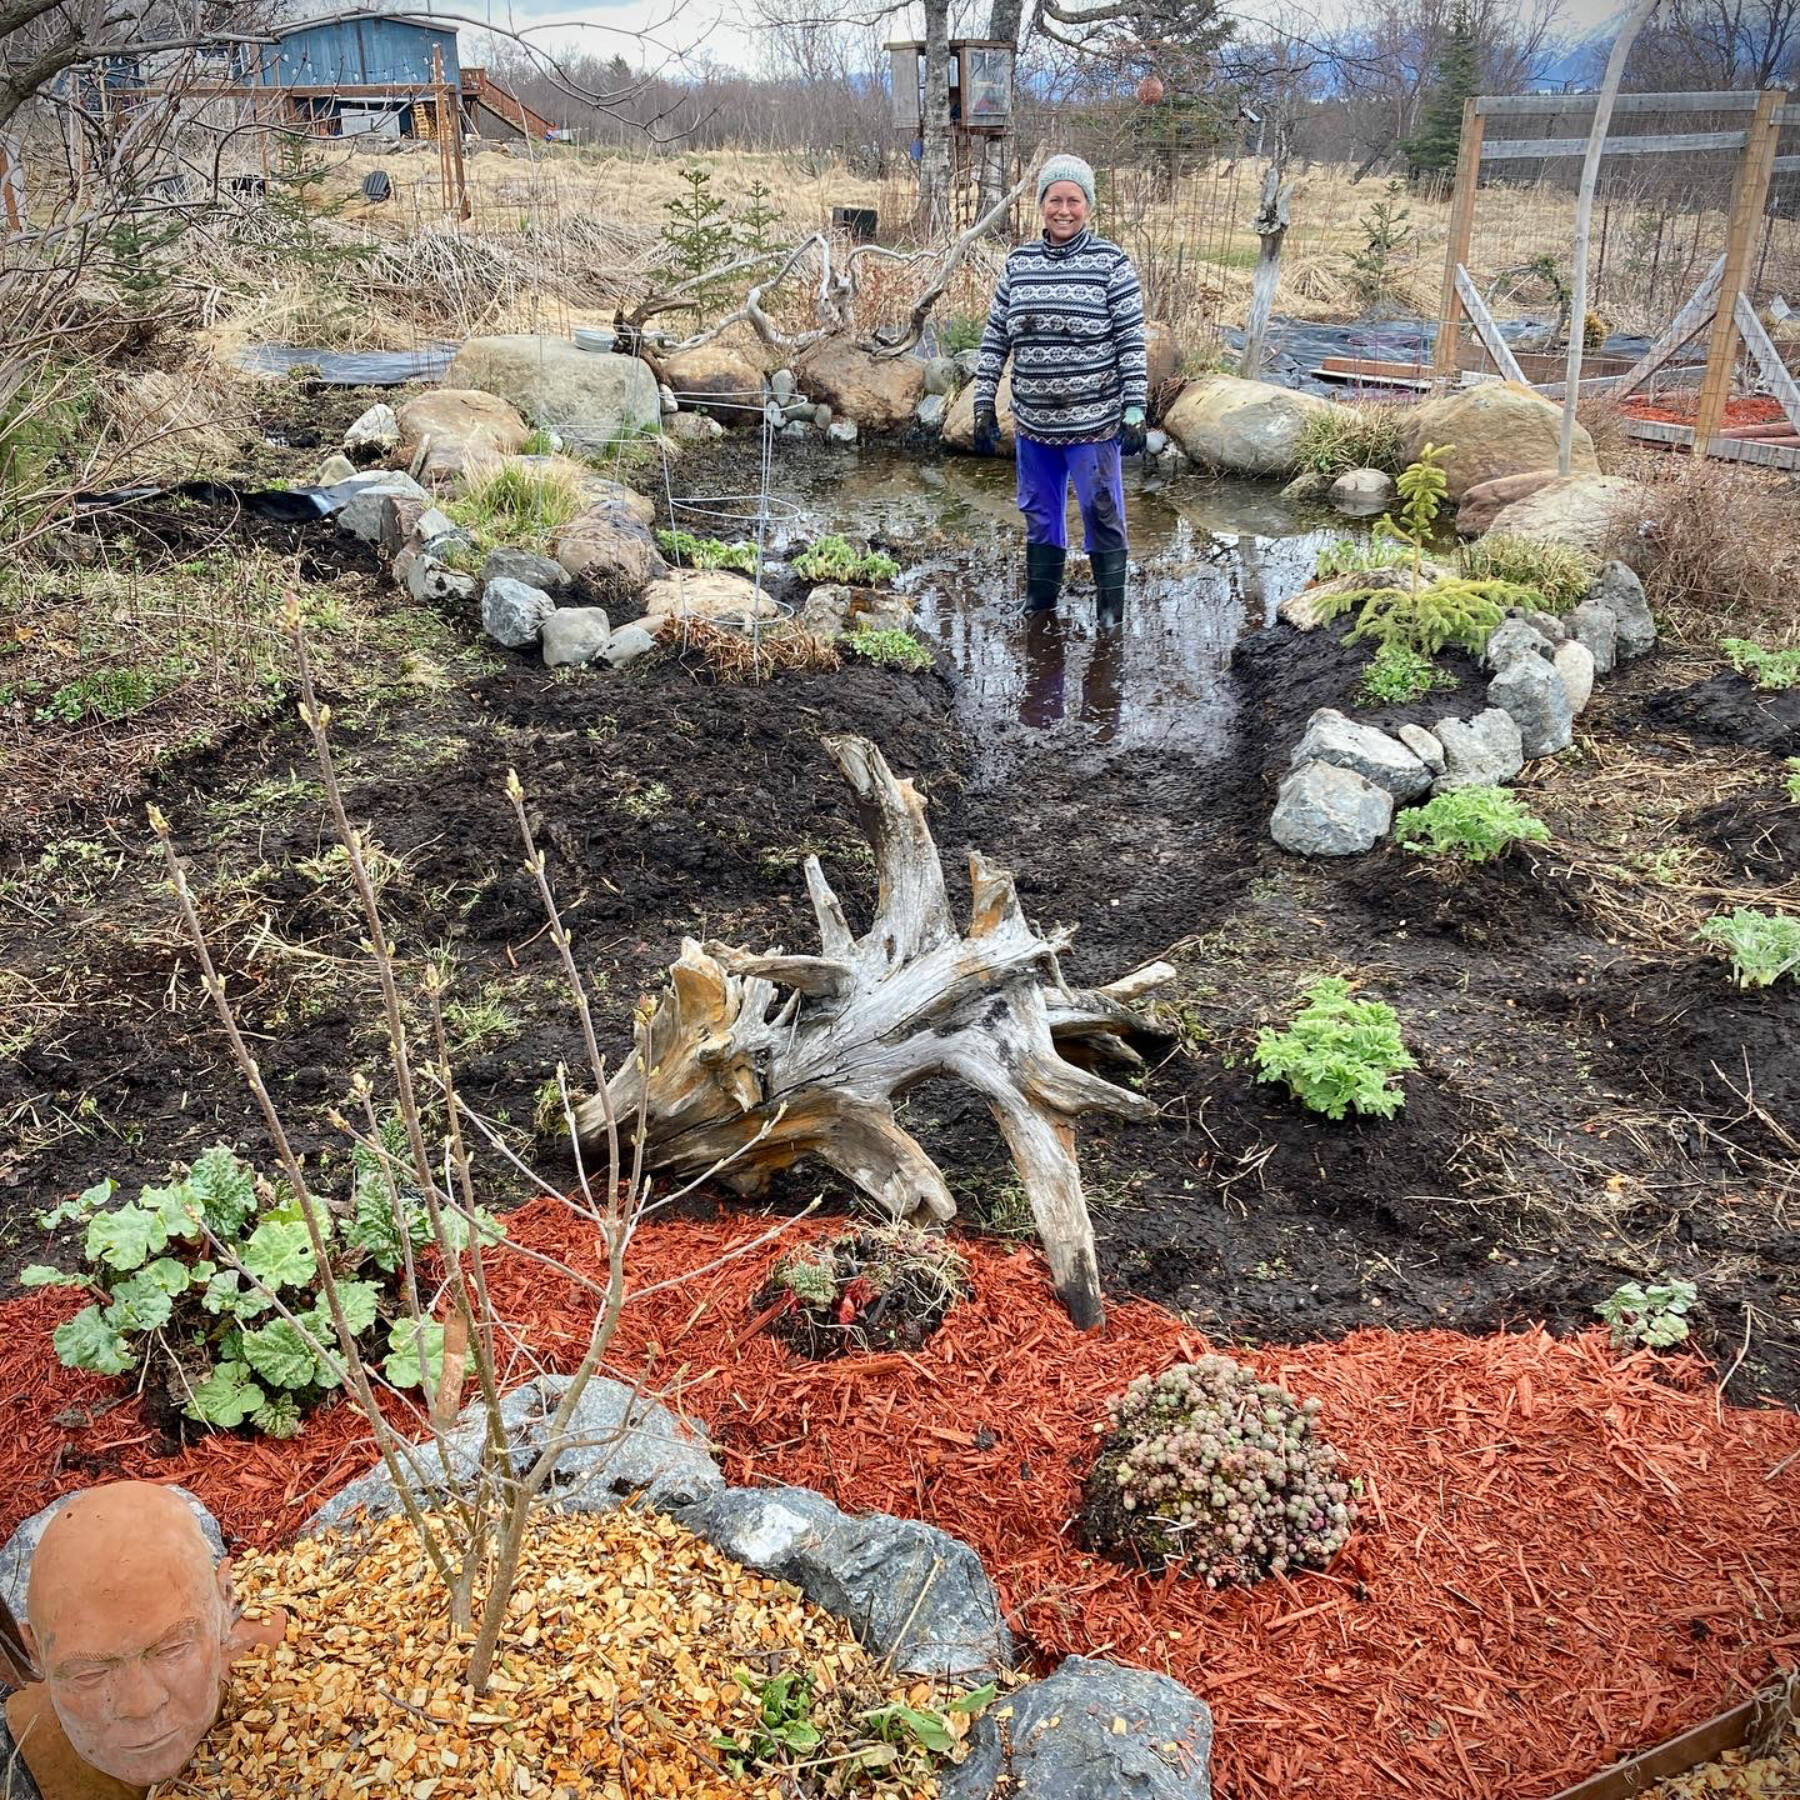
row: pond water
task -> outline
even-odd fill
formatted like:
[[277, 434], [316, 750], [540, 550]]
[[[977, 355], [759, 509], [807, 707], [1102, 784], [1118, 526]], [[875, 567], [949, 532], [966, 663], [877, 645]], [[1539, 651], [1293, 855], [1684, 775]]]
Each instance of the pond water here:
[[[1123, 628], [1098, 631], [1086, 559], [1073, 550], [1062, 606], [1056, 616], [1022, 620], [1023, 536], [1009, 461], [963, 458], [921, 461], [896, 452], [863, 449], [835, 459], [810, 458], [770, 472], [778, 522], [773, 548], [835, 530], [889, 547], [904, 569], [896, 586], [915, 600], [918, 631], [940, 644], [960, 677], [958, 706], [965, 724], [998, 753], [1067, 752], [1072, 741], [1107, 754], [1161, 746], [1200, 754], [1223, 753], [1230, 741], [1236, 705], [1226, 668], [1237, 638], [1274, 622], [1277, 607], [1310, 580], [1320, 547], [1366, 529], [1319, 507], [1287, 501], [1272, 484], [1160, 478], [1134, 461], [1125, 466], [1132, 571]], [[730, 535], [729, 525], [695, 519], [690, 528]], [[1071, 502], [1070, 542], [1080, 544], [1079, 519]]]

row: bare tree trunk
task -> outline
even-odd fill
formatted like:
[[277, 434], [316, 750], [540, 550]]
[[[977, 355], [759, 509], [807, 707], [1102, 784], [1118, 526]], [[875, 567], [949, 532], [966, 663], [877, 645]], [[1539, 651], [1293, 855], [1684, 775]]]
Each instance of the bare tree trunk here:
[[925, 88], [920, 169], [919, 229], [930, 239], [948, 232], [951, 222], [951, 139], [949, 97], [949, 48], [948, 25], [949, 0], [924, 0], [926, 27]]
[[953, 924], [939, 856], [913, 785], [896, 779], [873, 743], [846, 736], [825, 743], [855, 791], [880, 878], [877, 917], [866, 935], [856, 938], [815, 857], [805, 863], [823, 954], [765, 954], [688, 940], [650, 1023], [645, 1049], [577, 1114], [582, 1143], [598, 1145], [603, 1117], [644, 1119], [640, 1149], [647, 1166], [691, 1174], [728, 1160], [728, 1182], [754, 1194], [778, 1171], [810, 1155], [838, 1171], [895, 1218], [949, 1219], [956, 1207], [929, 1153], [895, 1119], [893, 1100], [930, 1075], [954, 1074], [987, 1100], [1030, 1200], [1057, 1294], [1084, 1329], [1103, 1320], [1094, 1242], [1075, 1151], [1074, 1120], [1082, 1111], [1103, 1110], [1142, 1120], [1155, 1114], [1154, 1103], [1065, 1059], [1063, 1051], [1138, 1065], [1127, 1037], [1144, 1029], [1128, 1005], [1174, 973], [1159, 962], [1101, 989], [1071, 992], [1061, 981], [1057, 960], [1073, 933], [1039, 934], [1023, 916], [1012, 878], [971, 851], [972, 918], [965, 933]]
[[1277, 288], [1282, 245], [1289, 222], [1289, 190], [1282, 186], [1283, 165], [1278, 159], [1265, 174], [1259, 210], [1252, 225], [1259, 236], [1261, 247], [1253, 282], [1240, 375], [1248, 379], [1257, 379], [1264, 356], [1267, 331]]

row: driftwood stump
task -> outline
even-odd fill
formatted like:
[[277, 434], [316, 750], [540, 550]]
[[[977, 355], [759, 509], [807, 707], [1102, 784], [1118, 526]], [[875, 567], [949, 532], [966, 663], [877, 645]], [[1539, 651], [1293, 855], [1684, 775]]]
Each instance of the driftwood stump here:
[[[856, 938], [815, 856], [804, 867], [821, 939], [821, 955], [764, 954], [686, 939], [648, 1028], [649, 1069], [637, 1056], [609, 1082], [608, 1099], [622, 1131], [642, 1113], [645, 1165], [692, 1177], [729, 1159], [721, 1178], [746, 1194], [760, 1192], [774, 1173], [812, 1155], [846, 1177], [895, 1219], [953, 1217], [956, 1204], [930, 1155], [895, 1120], [892, 1101], [924, 1078], [955, 1075], [986, 1097], [1027, 1193], [1057, 1293], [1083, 1328], [1103, 1320], [1095, 1249], [1075, 1152], [1074, 1118], [1099, 1109], [1136, 1119], [1154, 1116], [1155, 1104], [1066, 1059], [1063, 1053], [1142, 1066], [1128, 1038], [1144, 1029], [1129, 1003], [1173, 976], [1158, 962], [1100, 989], [1070, 991], [1056, 961], [1073, 937], [1072, 927], [1039, 936], [1022, 914], [1012, 876], [971, 851], [972, 916], [965, 934], [952, 921], [939, 855], [913, 783], [896, 779], [873, 743], [846, 735], [825, 744], [854, 789], [880, 880], [872, 929]], [[584, 1149], [605, 1146], [605, 1109], [596, 1095], [577, 1113]]]

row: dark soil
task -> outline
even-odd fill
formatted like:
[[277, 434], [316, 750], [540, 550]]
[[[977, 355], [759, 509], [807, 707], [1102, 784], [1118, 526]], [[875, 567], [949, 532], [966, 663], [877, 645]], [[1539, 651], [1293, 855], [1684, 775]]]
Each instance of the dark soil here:
[[[1223, 753], [1074, 739], [997, 760], [960, 725], [951, 680], [848, 660], [843, 670], [735, 686], [678, 657], [573, 679], [477, 647], [466, 623], [440, 678], [328, 693], [348, 810], [393, 862], [382, 902], [404, 959], [447, 951], [456, 965], [461, 1091], [551, 1177], [566, 1163], [533, 1123], [558, 1060], [585, 1081], [579, 1036], [503, 790], [514, 767], [611, 1056], [624, 1050], [634, 1000], [656, 989], [683, 936], [805, 951], [817, 943], [800, 863], [816, 852], [856, 923], [869, 918], [874, 876], [847, 789], [819, 743], [829, 732], [863, 732], [924, 788], [958, 908], [966, 906], [965, 845], [1015, 870], [1028, 915], [1082, 925], [1065, 974], [1098, 982], [1168, 954], [1179, 972], [1155, 1006], [1165, 1039], [1143, 1084], [1161, 1111], [1143, 1126], [1092, 1114], [1081, 1123], [1082, 1164], [1108, 1288], [1171, 1305], [1217, 1338], [1308, 1339], [1371, 1325], [1582, 1328], [1618, 1284], [1671, 1272], [1701, 1287], [1696, 1338], [1729, 1366], [1750, 1331], [1731, 1394], [1800, 1399], [1800, 1250], [1790, 1226], [1795, 1157], [1780, 1133], [1800, 1134], [1800, 989], [1738, 996], [1712, 957], [1674, 958], [1595, 891], [1594, 856], [1563, 855], [1632, 798], [1569, 767], [1534, 802], [1558, 837], [1549, 847], [1455, 874], [1388, 847], [1343, 866], [1296, 862], [1267, 839], [1273, 785], [1314, 708], [1346, 705], [1368, 652], [1283, 626], [1242, 639], [1228, 681], [1236, 722]], [[119, 848], [116, 878], [0, 915], [11, 993], [32, 999], [24, 1045], [0, 1063], [0, 1260], [11, 1270], [42, 1255], [30, 1212], [106, 1173], [129, 1188], [224, 1140], [266, 1165], [268, 1150], [182, 945], [139, 812], [83, 822]], [[319, 860], [334, 841], [301, 729], [284, 712], [154, 777], [255, 1052], [304, 1152], [319, 1155], [358, 1068], [385, 1090], [378, 1012], [347, 887]], [[1397, 1119], [1331, 1124], [1254, 1078], [1249, 1059], [1260, 1027], [1285, 1023], [1307, 984], [1331, 971], [1395, 1006], [1418, 1066]], [[970, 1222], [1030, 1235], [987, 1107], [955, 1083], [932, 1082], [903, 1101], [902, 1120], [938, 1159]], [[1741, 744], [1748, 686], [1735, 676], [1658, 696], [1654, 657], [1614, 677], [1585, 720], [1604, 749], [1703, 688], [1722, 698], [1682, 712]], [[1479, 671], [1449, 657], [1460, 687], [1369, 718], [1430, 720], [1479, 709]], [[969, 551], [969, 591], [1003, 596], [1005, 543]], [[318, 527], [292, 546], [322, 569], [349, 553]], [[783, 1183], [784, 1203], [844, 1190], [805, 1169]], [[42, 841], [17, 842], [0, 874], [33, 866]], [[187, 521], [151, 515], [144, 526], [174, 544]], [[1748, 1057], [1757, 1113], [1742, 1096]]]
[[1800, 878], [1800, 806], [1787, 802], [1784, 795], [1759, 794], [1722, 801], [1692, 814], [1687, 826], [1693, 838], [1722, 852], [1735, 874], [1763, 883], [1784, 883]]
[[1782, 756], [1800, 755], [1800, 688], [1764, 693], [1742, 674], [1728, 671], [1683, 688], [1651, 694], [1644, 704], [1644, 717], [1657, 724], [1674, 726], [1691, 739], [1707, 744], [1729, 744]]

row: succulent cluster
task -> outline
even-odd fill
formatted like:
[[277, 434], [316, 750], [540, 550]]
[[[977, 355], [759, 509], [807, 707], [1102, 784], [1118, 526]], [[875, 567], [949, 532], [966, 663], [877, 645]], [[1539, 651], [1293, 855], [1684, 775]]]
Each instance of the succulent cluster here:
[[1085, 1519], [1090, 1541], [1156, 1568], [1178, 1561], [1212, 1587], [1251, 1584], [1269, 1573], [1325, 1566], [1348, 1539], [1355, 1519], [1354, 1483], [1340, 1477], [1338, 1453], [1314, 1434], [1320, 1401], [1300, 1402], [1225, 1356], [1208, 1356], [1132, 1382], [1108, 1407], [1103, 1451], [1089, 1478]]
[[953, 1304], [970, 1290], [967, 1262], [941, 1235], [896, 1225], [855, 1227], [799, 1247], [778, 1259], [753, 1304], [758, 1314], [768, 1314], [770, 1330], [802, 1355], [823, 1359], [871, 1349], [917, 1348], [935, 1331]]

